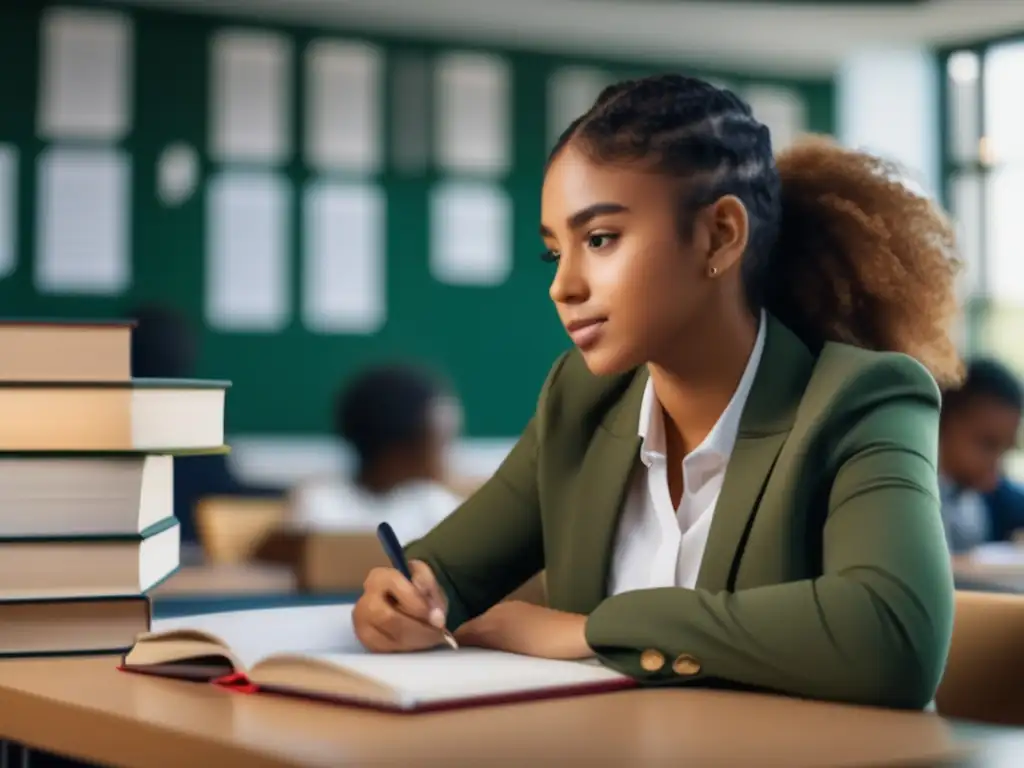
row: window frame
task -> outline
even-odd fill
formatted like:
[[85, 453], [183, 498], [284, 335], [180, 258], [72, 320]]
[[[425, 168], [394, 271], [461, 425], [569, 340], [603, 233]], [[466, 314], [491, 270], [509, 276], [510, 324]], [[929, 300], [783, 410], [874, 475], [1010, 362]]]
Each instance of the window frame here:
[[[950, 110], [951, 95], [950, 58], [961, 52], [973, 53], [977, 58], [977, 129], [979, 142], [989, 134], [986, 118], [986, 74], [988, 53], [995, 47], [1015, 43], [1024, 45], [1024, 31], [1011, 34], [977, 40], [964, 41], [959, 45], [946, 46], [936, 51], [938, 90], [941, 189], [940, 198], [944, 207], [955, 217], [957, 213], [953, 205], [954, 183], [957, 177], [964, 174], [974, 174], [979, 182], [977, 203], [980, 216], [977, 272], [979, 290], [969, 296], [964, 307], [965, 336], [962, 352], [965, 357], [990, 352], [990, 345], [986, 343], [986, 329], [990, 322], [997, 321], [999, 309], [1013, 311], [1014, 307], [1000, 306], [991, 293], [992, 256], [990, 245], [991, 237], [989, 192], [993, 177], [1000, 169], [1019, 164], [1024, 168], [1024, 161], [1018, 160], [1003, 164], [987, 161], [980, 151], [974, 160], [966, 161], [957, 158], [952, 143], [955, 128]], [[1024, 480], [1024, 450], [1020, 446], [1004, 456], [1004, 470], [1007, 476], [1019, 482]]]
[[968, 174], [976, 176], [979, 182], [978, 207], [980, 213], [977, 273], [980, 289], [968, 297], [964, 307], [965, 330], [964, 353], [970, 355], [980, 350], [983, 344], [984, 325], [995, 304], [990, 291], [991, 260], [988, 218], [990, 213], [988, 193], [992, 177], [1001, 167], [998, 163], [987, 163], [980, 154], [975, 160], [967, 161], [957, 158], [951, 145], [954, 128], [950, 111], [951, 96], [950, 91], [949, 62], [954, 55], [965, 52], [975, 54], [978, 63], [976, 119], [979, 139], [987, 136], [986, 113], [986, 76], [987, 56], [991, 49], [1010, 43], [1024, 44], [1024, 31], [995, 37], [964, 41], [958, 45], [944, 46], [936, 51], [938, 88], [941, 201], [945, 209], [955, 216], [953, 184], [958, 176]]

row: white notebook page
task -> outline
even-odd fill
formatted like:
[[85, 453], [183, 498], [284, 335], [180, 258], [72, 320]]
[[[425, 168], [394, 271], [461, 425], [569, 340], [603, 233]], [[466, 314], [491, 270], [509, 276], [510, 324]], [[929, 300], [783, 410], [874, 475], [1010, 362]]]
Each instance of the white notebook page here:
[[365, 653], [355, 634], [352, 622], [352, 604], [331, 604], [325, 605], [234, 611], [172, 618], [153, 621], [151, 631], [155, 633], [179, 629], [189, 629], [205, 631], [223, 640], [248, 669], [262, 657], [278, 653], [331, 652], [349, 654]]
[[485, 695], [498, 695], [623, 679], [622, 674], [590, 661], [566, 661], [537, 658], [477, 648], [446, 649], [404, 654], [317, 654], [316, 658], [336, 664], [355, 673], [377, 680], [401, 694], [401, 699], [407, 704]]

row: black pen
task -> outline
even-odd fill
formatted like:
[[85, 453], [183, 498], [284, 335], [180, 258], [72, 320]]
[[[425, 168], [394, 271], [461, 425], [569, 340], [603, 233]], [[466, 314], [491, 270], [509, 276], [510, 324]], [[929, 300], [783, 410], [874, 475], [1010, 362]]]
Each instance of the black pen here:
[[[393, 566], [397, 570], [412, 583], [413, 577], [404, 553], [404, 550], [392, 528], [387, 522], [381, 522], [377, 528], [377, 535], [383, 549]], [[453, 649], [458, 649], [458, 644], [451, 632], [445, 627], [438, 628], [442, 633], [447, 644]]]

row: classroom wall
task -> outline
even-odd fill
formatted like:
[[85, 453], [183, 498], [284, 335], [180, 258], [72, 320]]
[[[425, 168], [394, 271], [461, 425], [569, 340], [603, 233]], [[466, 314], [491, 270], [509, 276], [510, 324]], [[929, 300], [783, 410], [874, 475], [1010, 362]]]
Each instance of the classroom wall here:
[[[0, 79], [0, 303], [5, 316], [97, 317], [121, 314], [140, 300], [162, 300], [182, 308], [203, 327], [200, 375], [233, 379], [226, 423], [230, 434], [279, 437], [325, 433], [332, 395], [343, 377], [373, 359], [409, 357], [432, 362], [449, 374], [465, 400], [468, 435], [479, 438], [515, 436], [528, 417], [547, 368], [566, 343], [546, 294], [552, 267], [540, 262], [536, 230], [543, 159], [554, 136], [610, 80], [665, 69], [691, 71], [678, 65], [653, 67], [377, 36], [105, 5], [100, 9], [65, 3], [21, 2], [0, 9], [0, 61], [9, 76]], [[736, 86], [776, 131], [781, 146], [798, 130], [833, 131], [833, 85], [827, 81], [763, 81], [750, 74], [694, 71]]]

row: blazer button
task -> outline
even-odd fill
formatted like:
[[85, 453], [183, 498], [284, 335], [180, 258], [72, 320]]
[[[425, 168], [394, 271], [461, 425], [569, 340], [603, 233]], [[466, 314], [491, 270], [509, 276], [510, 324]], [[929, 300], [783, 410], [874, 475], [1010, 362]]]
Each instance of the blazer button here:
[[665, 657], [660, 651], [653, 649], [646, 649], [641, 653], [640, 660], [640, 664], [643, 669], [648, 672], [657, 672], [665, 665]]
[[700, 663], [694, 657], [684, 654], [677, 657], [673, 663], [672, 668], [677, 675], [684, 676], [692, 676], [698, 674], [701, 669]]

